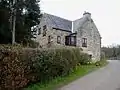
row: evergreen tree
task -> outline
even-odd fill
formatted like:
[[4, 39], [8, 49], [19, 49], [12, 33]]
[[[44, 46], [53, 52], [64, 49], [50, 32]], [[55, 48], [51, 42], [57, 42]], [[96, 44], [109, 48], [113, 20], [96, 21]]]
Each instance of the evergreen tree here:
[[31, 27], [32, 27], [39, 24], [40, 22], [39, 23], [40, 19], [39, 21], [41, 15], [40, 13], [40, 9], [39, 5], [40, 1], [38, 0], [16, 0], [16, 2], [14, 6], [13, 4], [13, 0], [2, 0], [0, 3], [0, 16], [1, 14], [0, 21], [1, 19], [0, 24], [0, 43], [11, 43], [12, 31], [11, 33], [12, 27], [11, 22], [14, 23], [11, 20], [10, 16], [13, 15], [12, 10], [13, 9], [17, 10], [16, 11], [16, 33], [15, 31], [16, 35], [15, 33], [16, 41], [17, 43], [21, 43], [22, 42], [23, 44], [27, 44], [29, 41], [30, 43], [30, 41], [33, 36], [31, 32]]

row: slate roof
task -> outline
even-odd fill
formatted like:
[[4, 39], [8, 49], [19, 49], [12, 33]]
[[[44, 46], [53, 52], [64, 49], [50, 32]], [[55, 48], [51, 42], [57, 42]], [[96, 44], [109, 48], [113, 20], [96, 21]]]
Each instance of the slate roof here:
[[47, 20], [46, 19], [47, 24], [53, 27], [54, 28], [66, 31], [72, 31], [72, 21], [65, 19], [62, 18], [57, 16], [52, 15], [45, 13], [44, 12], [45, 17]]

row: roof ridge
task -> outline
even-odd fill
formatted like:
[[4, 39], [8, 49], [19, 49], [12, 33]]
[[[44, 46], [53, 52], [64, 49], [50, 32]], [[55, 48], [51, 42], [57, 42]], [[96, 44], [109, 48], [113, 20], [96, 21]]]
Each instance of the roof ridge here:
[[65, 20], [73, 22], [72, 21], [72, 20], [67, 19], [59, 16], [47, 13], [43, 13], [49, 15], [60, 18]]

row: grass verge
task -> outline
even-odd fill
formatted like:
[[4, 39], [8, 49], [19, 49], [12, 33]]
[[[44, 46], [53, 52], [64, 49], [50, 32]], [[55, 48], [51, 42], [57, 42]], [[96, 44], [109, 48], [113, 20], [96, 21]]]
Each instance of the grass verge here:
[[27, 88], [23, 90], [55, 90], [60, 87], [69, 83], [85, 75], [99, 68], [101, 68], [95, 65], [83, 65], [81, 66], [75, 68], [77, 69], [73, 70], [72, 74], [71, 72], [68, 76], [60, 77], [56, 77], [58, 78], [54, 79], [51, 81], [45, 84], [46, 83], [42, 84], [44, 83], [39, 83], [32, 85], [31, 85]]

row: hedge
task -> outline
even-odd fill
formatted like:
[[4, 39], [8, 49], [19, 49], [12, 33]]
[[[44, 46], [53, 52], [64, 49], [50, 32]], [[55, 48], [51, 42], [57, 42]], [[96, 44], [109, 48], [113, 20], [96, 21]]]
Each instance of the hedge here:
[[2, 47], [0, 45], [0, 90], [20, 90], [28, 85], [32, 83], [41, 82], [46, 82], [58, 76], [64, 76], [69, 74], [77, 65], [84, 64], [89, 61], [89, 57], [87, 54], [81, 53], [80, 49], [76, 48], [70, 49], [50, 49], [46, 50], [30, 49], [25, 49], [18, 47]]

